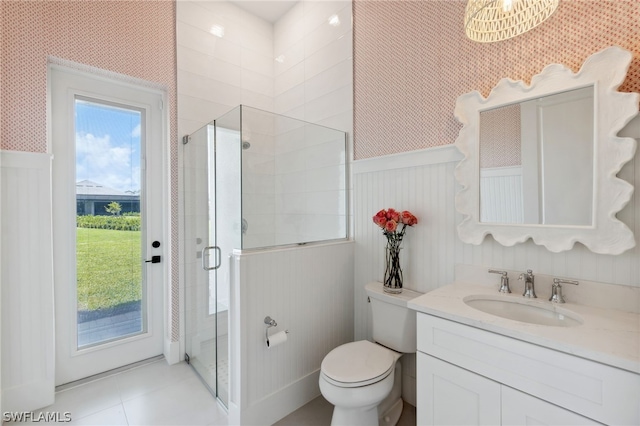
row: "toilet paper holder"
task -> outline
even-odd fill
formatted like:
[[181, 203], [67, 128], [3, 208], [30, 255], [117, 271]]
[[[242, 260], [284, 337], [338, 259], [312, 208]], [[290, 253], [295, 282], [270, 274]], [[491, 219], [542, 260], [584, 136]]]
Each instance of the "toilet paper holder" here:
[[[265, 338], [268, 342], [269, 338], [269, 334], [268, 332], [270, 327], [277, 327], [277, 322], [269, 316], [264, 317], [264, 322], [266, 325], [265, 334]], [[289, 334], [289, 330], [285, 330], [285, 333]]]

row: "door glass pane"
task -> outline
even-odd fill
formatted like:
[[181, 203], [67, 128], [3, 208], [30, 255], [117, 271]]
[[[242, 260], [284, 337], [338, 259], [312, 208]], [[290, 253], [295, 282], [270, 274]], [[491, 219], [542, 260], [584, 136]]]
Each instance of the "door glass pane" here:
[[141, 178], [141, 147], [144, 116], [141, 110], [84, 98], [77, 98], [75, 102], [76, 186], [77, 225], [76, 234], [77, 328], [78, 348], [87, 347], [146, 332], [144, 271], [142, 267]]

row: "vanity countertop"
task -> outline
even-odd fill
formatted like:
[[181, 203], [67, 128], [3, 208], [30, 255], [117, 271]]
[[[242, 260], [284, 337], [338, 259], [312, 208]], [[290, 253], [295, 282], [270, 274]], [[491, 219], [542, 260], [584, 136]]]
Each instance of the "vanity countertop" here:
[[[522, 299], [522, 295], [515, 293], [505, 295], [497, 292], [495, 288], [462, 281], [458, 281], [427, 293], [410, 301], [408, 307], [417, 311], [532, 343], [629, 371], [640, 374], [640, 314], [575, 304], [567, 302], [558, 307], [572, 312], [582, 317], [583, 323], [572, 327], [562, 327], [539, 325], [510, 320], [480, 311], [469, 306], [462, 299], [472, 295], [488, 295], [504, 298], [512, 297]], [[545, 299], [539, 299], [532, 302], [552, 304]]]

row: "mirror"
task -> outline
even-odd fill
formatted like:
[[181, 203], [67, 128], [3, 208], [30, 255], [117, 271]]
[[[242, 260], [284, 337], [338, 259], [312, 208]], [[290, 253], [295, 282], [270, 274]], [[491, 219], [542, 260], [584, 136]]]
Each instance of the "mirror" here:
[[591, 226], [593, 222], [593, 156], [594, 140], [593, 136], [594, 86], [552, 94], [486, 110], [480, 111], [479, 134], [480, 178], [480, 221], [484, 223], [502, 223]]
[[549, 65], [528, 84], [503, 78], [485, 100], [477, 90], [458, 97], [455, 112], [456, 117], [463, 125], [455, 144], [464, 156], [456, 168], [455, 175], [462, 188], [456, 196], [456, 209], [465, 216], [457, 228], [461, 241], [479, 245], [489, 233], [501, 244], [508, 246], [531, 239], [555, 252], [571, 249], [578, 241], [595, 253], [618, 254], [636, 245], [631, 230], [614, 216], [630, 201], [633, 185], [616, 177], [623, 165], [633, 158], [636, 142], [633, 138], [617, 137], [617, 133], [638, 113], [638, 94], [616, 92], [624, 80], [632, 57], [631, 53], [618, 47], [611, 47], [590, 56], [577, 74], [561, 64]]

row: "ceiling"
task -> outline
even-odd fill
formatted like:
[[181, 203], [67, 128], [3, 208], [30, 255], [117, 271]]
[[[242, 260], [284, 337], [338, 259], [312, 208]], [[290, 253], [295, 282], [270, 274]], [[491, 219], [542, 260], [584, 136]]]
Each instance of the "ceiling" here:
[[299, 1], [281, 0], [229, 0], [233, 3], [245, 10], [269, 22], [274, 23], [294, 6]]

